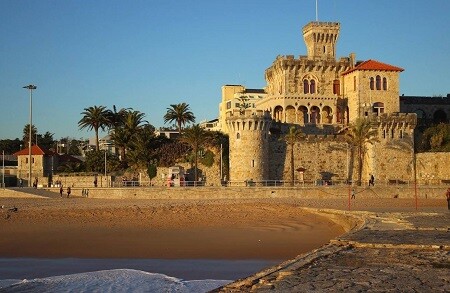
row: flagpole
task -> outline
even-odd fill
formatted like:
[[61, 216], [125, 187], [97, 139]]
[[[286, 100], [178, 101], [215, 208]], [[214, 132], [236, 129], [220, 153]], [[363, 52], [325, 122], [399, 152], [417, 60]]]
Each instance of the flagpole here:
[[314, 1], [316, 2], [316, 22], [318, 22], [318, 0]]

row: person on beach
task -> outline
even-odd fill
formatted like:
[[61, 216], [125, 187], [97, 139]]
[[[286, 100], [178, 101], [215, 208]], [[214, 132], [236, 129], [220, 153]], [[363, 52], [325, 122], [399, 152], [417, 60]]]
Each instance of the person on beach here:
[[450, 210], [450, 188], [448, 188], [446, 194], [447, 201], [448, 205], [448, 210]]
[[69, 187], [71, 186], [67, 187], [67, 197], [68, 199], [71, 193], [71, 187]]
[[64, 186], [60, 185], [60, 191], [59, 189], [60, 195], [61, 199], [63, 195], [63, 187]]

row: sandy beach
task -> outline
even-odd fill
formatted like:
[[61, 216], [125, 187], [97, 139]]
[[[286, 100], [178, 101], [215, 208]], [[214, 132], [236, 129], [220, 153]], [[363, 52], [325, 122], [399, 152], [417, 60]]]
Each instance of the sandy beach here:
[[[169, 201], [129, 200], [111, 200], [76, 198], [65, 199], [13, 198], [0, 198], [3, 209], [0, 209], [0, 257], [77, 258], [151, 258], [174, 259], [269, 259], [280, 260], [292, 258], [301, 253], [317, 248], [344, 232], [342, 228], [325, 217], [306, 212], [293, 200], [250, 200], [238, 201], [232, 200], [210, 201], [185, 200]], [[17, 207], [17, 212], [10, 211], [10, 207]]]
[[[265, 259], [278, 260], [289, 259], [323, 245], [344, 232], [344, 228], [320, 214], [307, 212], [301, 207], [348, 210], [348, 201], [344, 198], [316, 199], [284, 198], [201, 200], [186, 200], [90, 199], [78, 197], [70, 198], [41, 198], [37, 197], [23, 198], [0, 197], [0, 246], [0, 257], [18, 257], [61, 258], [65, 257], [86, 258], [150, 258], [173, 259]], [[382, 211], [398, 211], [409, 212], [415, 210], [413, 199], [368, 198], [351, 202], [351, 210]], [[422, 211], [445, 210], [445, 201], [438, 199], [424, 199], [418, 202]], [[17, 207], [17, 211], [11, 211], [11, 207]]]

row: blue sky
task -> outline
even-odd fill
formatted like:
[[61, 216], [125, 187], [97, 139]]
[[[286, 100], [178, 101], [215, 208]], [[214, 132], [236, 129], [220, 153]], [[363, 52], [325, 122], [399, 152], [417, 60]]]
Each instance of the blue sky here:
[[[79, 131], [77, 124], [84, 108], [96, 105], [127, 107], [146, 113], [146, 120], [156, 127], [164, 126], [163, 117], [169, 104], [188, 102], [198, 121], [217, 118], [222, 84], [242, 84], [249, 88], [265, 87], [264, 70], [270, 66], [277, 55], [307, 55], [301, 32], [302, 26], [315, 19], [315, 0], [177, 0], [91, 0], [39, 0], [0, 0], [0, 139], [22, 137], [23, 126], [29, 122], [29, 92], [21, 87], [31, 83], [38, 87], [33, 96], [33, 122], [39, 133], [52, 132], [56, 140], [62, 137], [87, 138], [95, 134], [86, 130]], [[337, 21], [341, 23], [341, 31], [337, 47], [338, 58], [355, 52], [358, 60], [373, 59], [404, 68], [401, 78], [400, 94], [429, 96], [450, 94], [450, 0], [319, 0], [319, 21]]]

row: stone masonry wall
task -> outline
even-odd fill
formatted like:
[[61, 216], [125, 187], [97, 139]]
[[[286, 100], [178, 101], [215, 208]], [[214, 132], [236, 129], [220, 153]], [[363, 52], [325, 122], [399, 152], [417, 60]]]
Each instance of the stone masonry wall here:
[[433, 153], [419, 153], [416, 155], [417, 167], [417, 175], [419, 182], [425, 184], [442, 183], [442, 179], [446, 182], [450, 183], [450, 153], [446, 152]]

